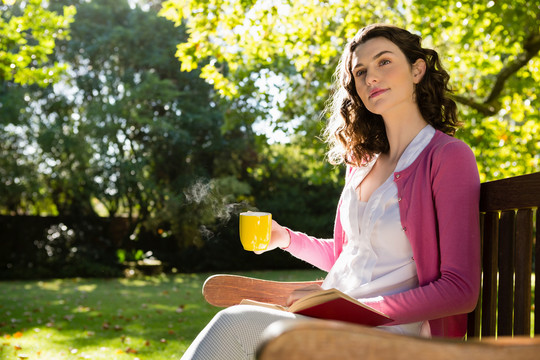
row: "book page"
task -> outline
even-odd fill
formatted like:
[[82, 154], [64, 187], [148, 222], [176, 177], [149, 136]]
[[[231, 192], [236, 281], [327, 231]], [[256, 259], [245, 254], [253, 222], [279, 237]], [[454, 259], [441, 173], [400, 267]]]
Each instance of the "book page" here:
[[344, 293], [336, 289], [332, 288], [315, 293], [309, 294], [295, 302], [294, 304], [289, 307], [289, 312], [295, 312], [320, 304], [333, 300], [333, 299], [342, 298], [361, 307], [368, 309], [373, 312], [381, 315], [386, 316], [385, 314], [364, 304]]
[[284, 311], [288, 311], [288, 308], [280, 305], [262, 302], [257, 301], [248, 299], [243, 299], [240, 303], [240, 304], [245, 305], [252, 305], [261, 306], [278, 310]]

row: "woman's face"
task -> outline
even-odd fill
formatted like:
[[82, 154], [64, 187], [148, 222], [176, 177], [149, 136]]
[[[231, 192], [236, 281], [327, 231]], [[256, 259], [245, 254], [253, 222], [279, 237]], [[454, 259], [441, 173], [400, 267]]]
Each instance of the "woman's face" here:
[[364, 105], [371, 112], [382, 116], [401, 113], [411, 106], [416, 106], [414, 94], [414, 85], [420, 81], [425, 71], [425, 62], [420, 59], [411, 66], [401, 49], [391, 41], [383, 37], [377, 37], [358, 45], [352, 55], [351, 68], [354, 77], [356, 90]]

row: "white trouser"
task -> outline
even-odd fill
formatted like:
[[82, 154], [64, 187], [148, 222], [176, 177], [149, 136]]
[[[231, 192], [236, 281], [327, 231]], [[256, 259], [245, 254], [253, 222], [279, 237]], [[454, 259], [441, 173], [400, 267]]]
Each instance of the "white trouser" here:
[[286, 319], [307, 318], [303, 316], [264, 307], [249, 305], [237, 305], [225, 309], [219, 312], [198, 335], [183, 355], [182, 360], [249, 360], [254, 359], [256, 350], [262, 333], [269, 325], [277, 321]]

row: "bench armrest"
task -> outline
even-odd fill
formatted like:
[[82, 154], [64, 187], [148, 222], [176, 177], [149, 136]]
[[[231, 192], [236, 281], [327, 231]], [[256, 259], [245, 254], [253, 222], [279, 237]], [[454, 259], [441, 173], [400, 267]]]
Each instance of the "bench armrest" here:
[[313, 284], [321, 284], [323, 281], [289, 282], [282, 282], [258, 279], [235, 275], [215, 275], [208, 278], [203, 285], [203, 294], [207, 302], [212, 305], [220, 307], [226, 307], [238, 304], [244, 299], [249, 299], [261, 302], [273, 303], [280, 305], [286, 305], [286, 301], [290, 293], [296, 289], [304, 287]]
[[457, 359], [478, 360], [538, 359], [540, 352], [540, 338], [520, 337], [502, 337], [467, 341], [438, 338], [431, 339], [413, 336], [407, 336], [394, 334], [375, 328], [341, 322], [318, 320], [285, 320], [277, 322], [269, 326], [263, 335], [263, 340], [258, 350], [257, 360], [279, 360], [283, 359], [294, 360], [326, 360], [330, 359], [351, 360], [355, 359], [370, 360], [453, 360]]

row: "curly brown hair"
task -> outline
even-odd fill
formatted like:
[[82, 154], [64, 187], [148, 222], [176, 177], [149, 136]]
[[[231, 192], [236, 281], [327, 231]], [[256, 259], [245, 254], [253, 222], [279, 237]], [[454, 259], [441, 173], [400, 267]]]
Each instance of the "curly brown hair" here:
[[401, 49], [411, 66], [420, 58], [426, 62], [426, 71], [421, 81], [415, 85], [415, 98], [424, 119], [436, 129], [453, 136], [459, 124], [457, 117], [457, 104], [447, 96], [451, 91], [448, 85], [449, 75], [443, 68], [436, 51], [421, 47], [421, 37], [401, 28], [389, 25], [379, 24], [374, 24], [361, 29], [356, 35], [346, 46], [336, 70], [335, 77], [334, 92], [328, 107], [330, 118], [324, 133], [326, 140], [329, 145], [328, 157], [330, 162], [334, 164], [346, 163], [357, 166], [369, 162], [377, 153], [385, 153], [389, 151], [389, 145], [382, 116], [370, 112], [364, 105], [356, 91], [354, 78], [351, 68], [352, 55], [358, 45], [377, 37], [383, 37], [391, 41]]

